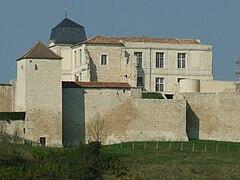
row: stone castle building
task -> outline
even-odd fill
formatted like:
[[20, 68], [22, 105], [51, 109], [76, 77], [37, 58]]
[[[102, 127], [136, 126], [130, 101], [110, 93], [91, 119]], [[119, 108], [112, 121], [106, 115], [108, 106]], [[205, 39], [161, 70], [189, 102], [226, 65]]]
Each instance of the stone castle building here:
[[83, 27], [66, 18], [54, 28], [53, 27], [48, 47], [57, 54], [63, 57], [62, 64], [62, 81], [77, 81], [90, 82], [94, 81], [103, 82], [125, 82], [129, 83], [131, 87], [140, 87], [144, 90], [149, 91], [160, 91], [171, 95], [174, 83], [179, 82], [180, 79], [194, 79], [213, 80], [212, 69], [212, 45], [201, 44], [200, 40], [184, 39], [166, 39], [139, 37], [133, 37], [117, 38], [98, 36], [86, 40], [85, 32]]
[[[98, 36], [87, 39], [84, 27], [66, 18], [52, 29], [48, 47], [40, 41], [35, 45], [24, 55], [17, 60], [17, 79], [9, 84], [0, 84], [0, 132], [17, 136], [49, 146], [75, 146], [82, 142], [86, 142], [97, 138], [106, 143], [118, 143], [122, 141], [164, 140], [185, 141], [193, 139], [205, 139], [235, 141], [240, 141], [238, 133], [240, 126], [238, 111], [240, 104], [240, 97], [236, 90], [235, 82], [214, 81], [212, 71], [212, 45], [201, 44], [200, 40], [186, 39], [165, 39], [141, 37], [110, 37]], [[163, 95], [164, 99], [142, 99], [142, 92], [157, 92]], [[101, 131], [93, 131], [98, 127]]]

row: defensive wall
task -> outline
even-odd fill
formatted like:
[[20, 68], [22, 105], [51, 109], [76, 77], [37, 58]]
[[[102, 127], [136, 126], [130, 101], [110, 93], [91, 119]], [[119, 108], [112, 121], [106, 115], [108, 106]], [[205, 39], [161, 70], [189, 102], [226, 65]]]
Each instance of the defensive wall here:
[[236, 93], [236, 83], [229, 81], [212, 81], [204, 80], [188, 79], [186, 80], [181, 80], [179, 84], [175, 88], [175, 94], [177, 99], [185, 99], [187, 102], [187, 118], [186, 120], [187, 124], [186, 128], [188, 137], [190, 139], [214, 140], [223, 141], [231, 141], [240, 142], [240, 136], [239, 134], [240, 124], [239, 110], [240, 106], [240, 93]]
[[13, 83], [9, 84], [0, 84], [0, 132], [17, 136], [23, 137], [24, 122], [25, 118], [25, 113], [23, 112], [13, 112], [14, 100], [15, 88], [15, 84]]
[[231, 92], [236, 92], [237, 88], [236, 87], [236, 83], [232, 81], [226, 81], [212, 80], [208, 80], [190, 79], [184, 79], [179, 81], [181, 82], [174, 85], [176, 86], [173, 89], [176, 95], [177, 94], [186, 92], [195, 93], [201, 92], [202, 93], [210, 93]]
[[24, 137], [24, 133], [25, 131], [24, 127], [25, 121], [25, 112], [0, 112], [0, 133], [3, 133], [11, 135], [20, 137]]
[[13, 88], [11, 84], [0, 84], [0, 112], [8, 112], [12, 111], [13, 97]]
[[104, 143], [117, 143], [125, 141], [147, 141], [151, 140], [162, 141], [166, 140], [177, 141], [188, 141], [186, 133], [186, 101], [176, 99], [172, 100], [160, 99], [141, 99], [138, 90], [134, 89], [130, 90], [129, 88], [63, 88], [63, 144], [66, 146], [73, 146], [79, 144], [79, 142], [86, 142], [92, 139], [94, 135], [91, 129], [95, 127], [95, 123], [100, 120], [102, 124], [99, 128], [101, 131], [101, 137], [104, 141]]
[[240, 136], [239, 132], [240, 126], [240, 118], [239, 114], [240, 104], [240, 93], [231, 93], [184, 93], [182, 94], [188, 105], [187, 108], [187, 132], [189, 139], [213, 140], [222, 141], [231, 141], [240, 142]]

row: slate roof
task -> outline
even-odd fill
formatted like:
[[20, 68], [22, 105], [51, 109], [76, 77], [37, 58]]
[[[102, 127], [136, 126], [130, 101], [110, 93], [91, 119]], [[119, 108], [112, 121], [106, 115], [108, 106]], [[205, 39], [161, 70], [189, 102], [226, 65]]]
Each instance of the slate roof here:
[[84, 27], [71, 20], [67, 18], [65, 18], [65, 19], [52, 29], [50, 39], [49, 41], [51, 42], [51, 41], [55, 43], [56, 44], [75, 44], [80, 43], [86, 40], [86, 35]]
[[76, 82], [72, 81], [73, 82], [67, 81], [63, 81], [62, 83], [62, 87], [65, 88], [118, 88], [129, 89], [131, 88], [129, 84], [124, 82], [80, 82], [74, 81]]
[[58, 25], [56, 25], [53, 29], [60, 27], [84, 27], [71, 20], [67, 18], [65, 18], [65, 19], [61, 21]]
[[111, 37], [97, 36], [95, 37], [87, 40], [83, 43], [94, 44], [113, 44], [120, 45], [125, 43], [123, 42], [142, 42], [159, 43], [163, 43], [180, 44], [202, 44], [198, 41], [200, 40], [190, 39], [172, 39], [156, 38], [138, 37]]
[[32, 47], [28, 52], [21, 57], [16, 60], [27, 59], [58, 59], [58, 60], [62, 59], [62, 57], [58, 55], [51, 50], [40, 41]]

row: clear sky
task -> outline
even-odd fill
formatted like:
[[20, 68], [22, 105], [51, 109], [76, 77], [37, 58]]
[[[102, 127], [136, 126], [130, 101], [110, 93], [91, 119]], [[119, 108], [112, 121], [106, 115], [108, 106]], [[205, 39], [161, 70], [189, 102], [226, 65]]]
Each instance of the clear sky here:
[[89, 38], [99, 35], [108, 36], [143, 36], [161, 38], [177, 38], [200, 39], [203, 44], [213, 44], [213, 63], [214, 79], [219, 80], [235, 80], [235, 61], [240, 52], [240, 0], [20, 0], [4, 0], [0, 2], [0, 41], [0, 83], [7, 83], [9, 80], [16, 79], [16, 59], [21, 56], [39, 40], [43, 41], [46, 44], [49, 40], [51, 29], [61, 21], [64, 17], [64, 7], [68, 6], [68, 17], [74, 21], [84, 26], [88, 37]]

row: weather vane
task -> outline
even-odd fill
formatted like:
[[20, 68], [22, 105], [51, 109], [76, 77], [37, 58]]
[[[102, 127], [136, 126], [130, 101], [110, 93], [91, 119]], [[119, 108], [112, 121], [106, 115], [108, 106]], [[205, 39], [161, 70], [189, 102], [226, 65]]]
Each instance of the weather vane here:
[[64, 10], [65, 14], [65, 18], [67, 18], [67, 6], [65, 6]]

